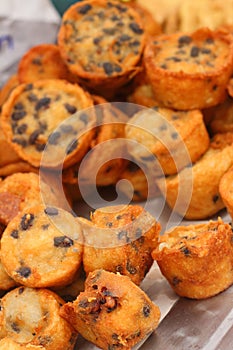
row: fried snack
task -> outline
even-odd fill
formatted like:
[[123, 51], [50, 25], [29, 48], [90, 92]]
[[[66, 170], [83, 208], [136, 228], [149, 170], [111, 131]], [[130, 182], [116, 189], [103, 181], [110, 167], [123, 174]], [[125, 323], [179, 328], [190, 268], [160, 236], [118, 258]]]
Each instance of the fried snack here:
[[207, 28], [202, 28], [193, 33], [176, 33], [169, 35], [161, 35], [155, 40], [151, 40], [146, 46], [144, 56], [144, 61], [147, 73], [157, 100], [165, 106], [171, 108], [180, 110], [193, 109], [201, 109], [211, 107], [223, 102], [226, 96], [226, 87], [233, 70], [233, 45], [232, 36], [216, 31], [212, 31]]
[[223, 176], [220, 181], [219, 188], [219, 192], [224, 203], [226, 207], [228, 212], [233, 219], [233, 167], [231, 167]]
[[[222, 177], [233, 164], [233, 133], [227, 133], [223, 134], [216, 134], [210, 144], [210, 146], [206, 153], [192, 166], [192, 172], [189, 167], [184, 168], [178, 175], [171, 176], [162, 181], [158, 179], [157, 183], [161, 191], [166, 197], [166, 201], [169, 206], [174, 209], [180, 191], [181, 206], [176, 207], [176, 211], [182, 215], [187, 219], [195, 220], [208, 218], [224, 208], [224, 204], [219, 193], [219, 184]], [[186, 202], [187, 195], [186, 191], [192, 186], [192, 193], [191, 198], [185, 213], [183, 213], [182, 203]]]
[[200, 0], [194, 1], [190, 0], [186, 0], [181, 2], [178, 12], [179, 31], [193, 31], [201, 27], [209, 27], [212, 31], [216, 29], [222, 25], [233, 25], [233, 0], [227, 0], [223, 2], [222, 0]]
[[151, 107], [158, 106], [158, 103], [154, 95], [153, 90], [151, 86], [151, 84], [145, 82], [137, 86], [136, 87], [131, 94], [127, 96], [127, 102], [128, 102], [140, 105], [147, 107]]
[[14, 89], [16, 87], [19, 85], [19, 80], [17, 75], [15, 74], [16, 75], [12, 75], [5, 84], [0, 91], [0, 109], [1, 109], [3, 105], [8, 98], [11, 93]]
[[79, 295], [77, 299], [72, 303], [68, 303], [62, 306], [60, 313], [82, 336], [102, 349], [107, 350], [117, 348], [126, 349], [130, 349], [158, 326], [160, 315], [160, 310], [139, 287], [138, 287], [127, 277], [101, 270], [97, 270], [89, 274], [85, 284], [85, 291]]
[[159, 196], [160, 192], [156, 183], [156, 178], [153, 177], [153, 173], [151, 174], [149, 169], [145, 172], [140, 166], [133, 162], [129, 162], [127, 168], [120, 174], [119, 180], [125, 179], [129, 181], [133, 187], [133, 197], [131, 191], [131, 190], [128, 184], [122, 184], [119, 188], [120, 191], [125, 194], [127, 198], [132, 199], [132, 201], [144, 201], [150, 198], [154, 198]]
[[107, 97], [115, 93], [117, 89], [125, 84], [140, 70], [139, 63], [144, 48], [145, 40], [145, 36], [140, 17], [137, 12], [125, 5], [116, 1], [94, 0], [88, 0], [84, 2], [77, 3], [72, 6], [64, 13], [58, 37], [58, 44], [60, 48], [62, 57], [73, 75], [77, 76], [84, 86], [86, 86], [100, 95]]
[[14, 217], [25, 209], [42, 203], [42, 199], [41, 195], [46, 191], [46, 195], [51, 201], [55, 205], [59, 205], [60, 201], [59, 200], [48, 186], [40, 180], [38, 175], [33, 173], [15, 173], [10, 176], [6, 177], [3, 181], [0, 182], [0, 223], [1, 223], [7, 226]]
[[232, 229], [230, 225], [224, 223], [219, 217], [218, 221], [213, 221], [203, 224], [177, 227], [161, 236], [159, 245], [152, 253], [153, 258], [157, 261], [161, 271], [177, 294], [181, 296], [196, 299], [204, 299], [216, 295], [230, 286], [233, 282], [233, 276], [232, 265], [233, 261], [232, 254], [233, 247], [232, 236]]
[[[158, 160], [163, 172], [162, 174], [158, 174], [158, 176], [174, 174], [191, 162], [196, 162], [207, 149], [209, 145], [209, 137], [204, 123], [202, 114], [199, 110], [185, 111], [176, 111], [164, 108], [155, 107], [152, 109], [144, 109], [133, 116], [126, 125], [125, 132], [126, 138], [137, 142], [128, 143], [128, 151], [137, 161], [145, 163], [151, 171], [154, 160]], [[154, 172], [154, 178], [156, 175], [156, 168]]]
[[83, 264], [86, 274], [97, 269], [104, 269], [113, 272], [118, 272], [129, 277], [135, 284], [139, 285], [149, 270], [152, 264], [151, 251], [157, 246], [157, 242], [160, 229], [160, 224], [147, 212], [140, 206], [125, 205], [121, 206], [113, 206], [97, 209], [91, 216], [91, 222], [85, 219], [79, 219], [83, 229], [84, 239], [84, 243]]
[[233, 132], [233, 99], [229, 97], [229, 98], [226, 99], [226, 101], [219, 105], [211, 108], [211, 113], [212, 117], [210, 122], [209, 125], [210, 132], [213, 134], [220, 133]]
[[23, 211], [10, 222], [2, 235], [1, 244], [1, 251], [2, 263], [8, 274], [18, 283], [31, 287], [39, 288], [60, 286], [64, 286], [71, 283], [75, 277], [77, 272], [81, 265], [83, 248], [82, 245], [82, 234], [80, 226], [68, 212], [53, 207], [35, 206]]
[[41, 79], [63, 79], [70, 80], [70, 74], [68, 69], [61, 57], [59, 47], [53, 44], [41, 44], [31, 48], [26, 53], [21, 59], [18, 66], [18, 78], [20, 83], [31, 83]]
[[[43, 159], [43, 167], [57, 167], [64, 161], [64, 167], [69, 166], [78, 161], [85, 153], [93, 136], [94, 130], [91, 129], [79, 136], [87, 128], [91, 127], [94, 122], [95, 117], [90, 114], [85, 114], [81, 111], [93, 105], [91, 98], [82, 88], [77, 85], [69, 83], [64, 80], [48, 80], [44, 79], [30, 84], [22, 84], [16, 88], [4, 105], [1, 118], [1, 126], [7, 140], [20, 157], [34, 166], [39, 167], [41, 162], [42, 154], [48, 141], [48, 146], [46, 152], [52, 154]], [[75, 120], [70, 118], [76, 111]], [[72, 119], [73, 125], [68, 125]]]
[[158, 22], [154, 19], [150, 11], [148, 11], [144, 5], [141, 5], [137, 2], [139, 1], [130, 1], [126, 3], [126, 5], [134, 9], [140, 16], [144, 29], [146, 35], [150, 37], [150, 36], [154, 36], [153, 37], [161, 33], [162, 32], [161, 27]]
[[[44, 289], [36, 289], [20, 287], [9, 292], [1, 299], [0, 322], [1, 329], [0, 336], [1, 340], [0, 345], [0, 349], [34, 349], [59, 350], [57, 349], [73, 350], [77, 336], [77, 334], [71, 325], [59, 315], [60, 308], [65, 303], [61, 298], [51, 291]], [[9, 348], [5, 347], [9, 343]]]

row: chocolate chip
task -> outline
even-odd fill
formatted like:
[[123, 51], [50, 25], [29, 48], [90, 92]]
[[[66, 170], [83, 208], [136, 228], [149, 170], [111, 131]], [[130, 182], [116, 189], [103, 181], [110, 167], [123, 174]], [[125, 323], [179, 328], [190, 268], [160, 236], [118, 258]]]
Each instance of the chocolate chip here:
[[27, 146], [27, 144], [26, 140], [15, 137], [15, 138], [12, 139], [12, 142], [15, 143], [19, 144], [20, 146], [25, 147]]
[[27, 213], [29, 214], [24, 214], [22, 218], [21, 219], [20, 226], [22, 230], [26, 230], [30, 228], [32, 226], [34, 219], [34, 214], [33, 214]]
[[135, 275], [137, 272], [136, 266], [135, 268], [132, 264], [131, 266], [131, 263], [128, 261], [127, 261], [126, 268], [129, 273], [133, 275]]
[[129, 26], [132, 31], [137, 34], [141, 34], [143, 33], [143, 29], [139, 27], [139, 25], [135, 22], [131, 22]]
[[137, 40], [135, 40], [129, 43], [130, 48], [131, 47], [140, 46], [140, 42]]
[[54, 132], [50, 135], [48, 139], [48, 143], [52, 145], [57, 145], [59, 139], [61, 135], [60, 132], [56, 132], [58, 131]]
[[73, 127], [71, 126], [73, 125], [69, 125], [63, 124], [65, 125], [61, 125], [60, 128], [63, 133], [70, 133], [74, 131]]
[[218, 85], [214, 85], [212, 88], [214, 92], [215, 91], [218, 89]]
[[27, 113], [23, 110], [21, 111], [13, 112], [11, 116], [11, 119], [15, 121], [18, 121], [22, 119], [26, 116]]
[[201, 53], [204, 54], [210, 54], [211, 52], [211, 50], [206, 48], [202, 48], [204, 49], [201, 49]]
[[172, 284], [173, 286], [177, 286], [180, 282], [182, 282], [179, 278], [175, 276], [172, 280]]
[[17, 270], [16, 271], [21, 277], [28, 278], [31, 274], [31, 269], [28, 267], [21, 267]]
[[70, 103], [65, 103], [64, 105], [65, 109], [69, 112], [67, 113], [74, 114], [77, 110], [78, 109], [74, 106], [69, 104]]
[[173, 57], [169, 57], [165, 60], [167, 60], [170, 61], [168, 60], [176, 62], [181, 62], [181, 59], [175, 56], [171, 56]]
[[111, 226], [112, 228], [113, 224], [112, 222], [108, 222], [107, 221], [106, 226], [110, 228]]
[[84, 15], [92, 9], [92, 6], [88, 4], [84, 5], [78, 8], [78, 13]]
[[125, 6], [120, 5], [122, 4], [117, 4], [116, 7], [121, 13], [123, 13], [127, 11], [127, 7]]
[[73, 139], [67, 147], [66, 152], [67, 155], [71, 153], [76, 149], [78, 145], [78, 141], [77, 139]]
[[143, 314], [145, 318], [146, 316], [146, 318], [150, 316], [151, 309], [149, 305], [145, 305], [143, 308]]
[[38, 138], [38, 137], [41, 133], [41, 131], [37, 129], [38, 130], [33, 131], [29, 138], [29, 144], [33, 145], [34, 144], [35, 144]]
[[64, 248], [72, 246], [74, 243], [72, 239], [66, 236], [60, 236], [58, 237], [54, 237], [54, 245], [55, 247], [59, 247]]
[[59, 214], [57, 213], [59, 213], [57, 208], [53, 207], [46, 207], [44, 210], [45, 214], [49, 215], [50, 216], [55, 216]]
[[47, 97], [45, 97], [40, 99], [39, 99], [35, 107], [35, 110], [38, 111], [43, 108], [44, 109], [48, 108], [51, 101], [51, 98]]
[[13, 239], [18, 239], [19, 238], [19, 234], [18, 230], [13, 230], [10, 235], [11, 235], [11, 237], [15, 238]]
[[172, 139], [174, 139], [174, 140], [178, 138], [179, 134], [177, 132], [173, 132], [171, 135]]
[[118, 41], [123, 42], [128, 41], [132, 38], [130, 36], [126, 34], [122, 34], [118, 39]]
[[219, 199], [219, 195], [215, 194], [217, 195], [214, 195], [212, 199], [215, 204]]
[[112, 20], [110, 21], [116, 22], [114, 21], [119, 21], [120, 19], [120, 17], [114, 14], [110, 19]]
[[42, 144], [39, 143], [35, 145], [36, 150], [39, 152], [41, 152], [45, 149], [46, 145], [47, 144], [42, 143]]
[[195, 46], [194, 45], [191, 49], [190, 54], [191, 57], [197, 57], [198, 56], [200, 51], [199, 47]]
[[29, 91], [33, 89], [33, 85], [34, 84], [30, 83], [26, 85], [24, 89], [24, 91]]
[[114, 71], [114, 68], [112, 63], [108, 62], [104, 62], [103, 64], [103, 68], [106, 74], [108, 75], [112, 75]]
[[17, 333], [20, 333], [20, 328], [18, 324], [14, 322], [11, 324], [11, 326], [12, 330]]
[[20, 110], [24, 109], [24, 107], [23, 103], [19, 102], [15, 104], [14, 107], [15, 110]]
[[41, 57], [37, 57], [32, 60], [32, 64], [39, 65], [39, 66], [43, 64], [42, 63]]
[[24, 287], [20, 287], [18, 291], [19, 295], [20, 295], [24, 292], [25, 288]]
[[37, 102], [38, 101], [38, 97], [33, 93], [30, 93], [27, 98], [30, 102]]
[[27, 129], [28, 125], [26, 124], [21, 124], [16, 130], [17, 133], [20, 134], [24, 134]]
[[183, 45], [184, 44], [190, 44], [192, 42], [192, 38], [190, 36], [184, 35], [180, 37], [179, 38], [178, 40], [179, 44]]
[[180, 249], [182, 253], [186, 256], [190, 256], [191, 254], [190, 250], [186, 247], [184, 246], [185, 247], [181, 247]]
[[41, 226], [43, 230], [48, 230], [48, 229], [50, 225], [51, 224], [45, 224]]
[[116, 28], [104, 28], [103, 31], [105, 34], [110, 35], [114, 35], [116, 31]]
[[94, 38], [93, 39], [93, 43], [96, 45], [98, 45], [103, 38], [102, 36]]

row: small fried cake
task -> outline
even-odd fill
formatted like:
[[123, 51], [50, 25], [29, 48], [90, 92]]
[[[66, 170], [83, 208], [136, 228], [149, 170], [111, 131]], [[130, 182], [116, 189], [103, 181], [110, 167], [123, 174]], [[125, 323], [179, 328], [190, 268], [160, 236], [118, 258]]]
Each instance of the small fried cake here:
[[148, 296], [127, 277], [101, 270], [97, 270], [89, 274], [85, 284], [85, 291], [79, 295], [77, 299], [72, 303], [65, 304], [61, 309], [60, 313], [82, 336], [102, 349], [106, 350], [118, 348], [125, 349], [130, 349], [158, 326], [160, 315], [159, 308], [150, 300]]
[[62, 22], [58, 36], [58, 43], [63, 58], [73, 75], [77, 76], [83, 84], [93, 90], [98, 94], [105, 96], [128, 82], [140, 69], [138, 65], [141, 58], [145, 42], [145, 36], [140, 16], [137, 12], [119, 1], [90, 0], [75, 4], [68, 9], [63, 15]]
[[34, 206], [42, 203], [41, 195], [45, 190], [48, 197], [54, 204], [58, 205], [59, 202], [48, 186], [41, 181], [41, 183], [38, 175], [33, 173], [14, 173], [3, 180], [0, 184], [0, 223], [7, 225], [18, 213], [31, 206]]
[[233, 132], [233, 98], [228, 97], [223, 103], [211, 108], [211, 112], [210, 112], [212, 116], [209, 126], [210, 132], [213, 134], [220, 133]]
[[64, 286], [72, 282], [75, 277], [77, 272], [81, 265], [83, 248], [82, 245], [82, 232], [80, 226], [68, 212], [54, 207], [47, 207], [41, 206], [31, 207], [23, 211], [10, 222], [4, 232], [1, 241], [1, 253], [2, 263], [8, 274], [16, 281], [21, 284], [31, 287], [39, 288], [43, 287]]
[[[165, 181], [157, 180], [157, 183], [161, 191], [166, 197], [166, 201], [169, 206], [174, 209], [179, 194], [181, 200], [180, 202], [181, 206], [176, 207], [176, 211], [188, 219], [194, 220], [203, 219], [210, 217], [225, 207], [219, 192], [219, 184], [222, 177], [233, 164], [233, 133], [225, 133], [223, 134], [216, 134], [211, 141], [209, 149], [206, 152], [192, 167], [192, 169], [189, 167], [184, 168], [178, 175], [171, 176], [166, 178]], [[185, 213], [183, 213], [183, 203], [187, 202], [187, 189], [192, 188], [192, 194]]]
[[125, 132], [126, 138], [137, 142], [128, 143], [128, 151], [136, 161], [143, 162], [149, 166], [154, 161], [147, 153], [154, 155], [158, 161], [165, 175], [178, 173], [177, 172], [189, 163], [197, 161], [207, 149], [209, 145], [209, 137], [203, 119], [203, 115], [199, 110], [185, 111], [176, 111], [164, 108], [155, 107], [152, 109], [144, 109], [133, 116], [126, 125]]
[[[64, 302], [61, 298], [51, 291], [44, 289], [35, 289], [24, 287], [19, 287], [7, 293], [0, 301], [1, 308], [0, 311], [0, 325], [1, 329], [0, 336], [2, 340], [0, 343], [0, 349], [5, 349], [7, 344], [9, 344], [9, 349], [37, 349], [56, 350], [60, 349], [69, 350], [73, 350], [77, 336], [77, 334], [71, 325], [63, 318], [59, 314], [60, 309]], [[4, 344], [5, 348], [1, 346]]]
[[83, 229], [84, 239], [84, 243], [83, 264], [86, 274], [97, 269], [104, 269], [113, 272], [118, 272], [129, 277], [135, 283], [139, 285], [149, 270], [152, 264], [151, 252], [157, 245], [158, 237], [160, 230], [160, 224], [145, 210], [141, 206], [135, 205], [123, 205], [121, 206], [113, 206], [97, 209], [91, 216], [91, 222], [84, 219], [79, 219]]
[[224, 203], [226, 207], [229, 214], [230, 214], [231, 218], [233, 218], [233, 167], [231, 167], [223, 176], [220, 181], [219, 188], [219, 192]]
[[[64, 167], [69, 166], [78, 161], [85, 153], [88, 148], [95, 130], [90, 128], [95, 121], [95, 116], [90, 113], [86, 114], [81, 110], [94, 106], [92, 100], [88, 93], [76, 84], [71, 84], [64, 80], [54, 79], [45, 79], [28, 84], [21, 84], [14, 90], [10, 97], [4, 105], [1, 118], [1, 126], [8, 142], [20, 157], [34, 166], [38, 168], [41, 164], [42, 154], [47, 144], [46, 152], [47, 156], [43, 158], [43, 167], [58, 167], [64, 161]], [[75, 113], [77, 113], [73, 119], [70, 117]], [[72, 121], [72, 125], [68, 125]]]
[[26, 53], [21, 59], [18, 66], [18, 78], [20, 83], [29, 83], [34, 82], [41, 79], [64, 79], [69, 80], [69, 76], [70, 74], [68, 69], [61, 57], [59, 47], [54, 44], [41, 44], [31, 48]]
[[232, 249], [233, 251], [232, 232], [231, 225], [224, 223], [219, 217], [218, 221], [212, 221], [204, 224], [176, 227], [169, 232], [160, 237], [159, 245], [152, 253], [153, 258], [157, 261], [161, 271], [177, 294], [183, 297], [198, 299], [204, 299], [216, 295], [230, 286], [233, 282], [233, 272], [232, 268], [233, 260]]
[[146, 45], [144, 56], [144, 61], [147, 73], [157, 100], [165, 106], [171, 108], [180, 110], [193, 109], [201, 109], [211, 107], [223, 102], [226, 96], [226, 88], [233, 71], [233, 45], [232, 36], [216, 31], [212, 31], [207, 28], [201, 28], [193, 33], [176, 33], [169, 35], [162, 35], [151, 41]]

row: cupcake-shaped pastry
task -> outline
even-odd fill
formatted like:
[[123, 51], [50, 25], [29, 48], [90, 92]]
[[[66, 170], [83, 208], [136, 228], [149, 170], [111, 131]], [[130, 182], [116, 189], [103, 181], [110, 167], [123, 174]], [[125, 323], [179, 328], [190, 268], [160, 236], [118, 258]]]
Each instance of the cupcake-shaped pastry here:
[[77, 336], [77, 334], [71, 325], [59, 315], [60, 309], [64, 302], [61, 298], [50, 290], [42, 289], [34, 289], [21, 286], [7, 293], [0, 301], [0, 325], [1, 329], [0, 334], [0, 349], [17, 350], [35, 349], [54, 350], [62, 349], [67, 350], [73, 350]]
[[218, 221], [210, 221], [204, 224], [176, 227], [169, 232], [160, 237], [159, 245], [152, 253], [153, 258], [157, 261], [161, 271], [177, 294], [181, 296], [196, 299], [204, 299], [216, 295], [230, 286], [233, 282], [233, 272], [232, 268], [233, 264], [232, 251], [233, 253], [232, 230], [232, 226], [223, 222], [219, 217]]
[[127, 277], [102, 270], [97, 270], [89, 274], [85, 284], [85, 291], [81, 293], [73, 303], [68, 303], [62, 306], [60, 313], [67, 321], [71, 323], [74, 327], [82, 336], [102, 349], [106, 350], [119, 348], [129, 350], [157, 327], [160, 316], [159, 308], [153, 303], [146, 294]]
[[[43, 167], [58, 167], [62, 165], [66, 167], [78, 161], [85, 154], [94, 133], [93, 125], [95, 121], [95, 116], [90, 113], [85, 114], [83, 110], [93, 106], [92, 98], [78, 85], [69, 83], [65, 80], [53, 79], [48, 80], [44, 79], [28, 84], [21, 84], [14, 90], [10, 97], [4, 105], [1, 117], [1, 126], [8, 142], [20, 157], [36, 167], [41, 166], [42, 155], [47, 143], [46, 154], [47, 156], [43, 158]], [[75, 114], [75, 118], [71, 119], [72, 114]]]
[[165, 106], [171, 108], [184, 110], [189, 109], [201, 109], [217, 105], [218, 103], [223, 102], [226, 96], [226, 88], [233, 71], [233, 45], [232, 36], [219, 32], [212, 31], [207, 28], [202, 28], [193, 33], [176, 33], [168, 35], [162, 35], [150, 41], [145, 48], [144, 59], [147, 74], [149, 78], [157, 100]]
[[58, 37], [58, 44], [60, 48], [62, 56], [72, 74], [78, 77], [83, 84], [101, 95], [108, 97], [120, 87], [127, 83], [139, 70], [139, 62], [141, 58], [145, 42], [145, 37], [140, 15], [135, 11], [119, 1], [93, 0], [88, 0], [76, 3], [72, 6], [64, 13]]
[[20, 83], [29, 83], [34, 82], [41, 79], [65, 79], [69, 80], [70, 73], [67, 67], [63, 61], [61, 57], [59, 47], [54, 44], [41, 44], [30, 48], [21, 59], [18, 66], [18, 78]]
[[[166, 202], [171, 208], [175, 208], [176, 211], [187, 219], [195, 220], [209, 218], [225, 207], [219, 192], [219, 186], [221, 178], [233, 164], [233, 133], [226, 133], [224, 134], [216, 134], [212, 140], [209, 148], [201, 158], [190, 168], [190, 166], [183, 169], [179, 174], [157, 181], [159, 188], [166, 198]], [[187, 201], [190, 191], [192, 188], [190, 199]], [[188, 204], [184, 213], [184, 203]], [[179, 203], [176, 203], [177, 201], [179, 195]]]
[[44, 207], [43, 205], [26, 209], [13, 219], [8, 225], [3, 234], [1, 241], [1, 258], [3, 266], [11, 277], [17, 282], [26, 286], [38, 288], [62, 286], [72, 283], [81, 265], [83, 249], [82, 242], [82, 233], [80, 225], [74, 219], [72, 215], [65, 211], [54, 207]]

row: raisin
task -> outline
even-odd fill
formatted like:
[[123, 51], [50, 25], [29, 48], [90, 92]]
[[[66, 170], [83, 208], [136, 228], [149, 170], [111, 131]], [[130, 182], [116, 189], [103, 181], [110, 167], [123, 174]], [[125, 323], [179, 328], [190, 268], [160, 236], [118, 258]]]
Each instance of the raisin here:
[[40, 65], [38, 66], [42, 65], [42, 62], [41, 57], [37, 57], [33, 59], [32, 62], [33, 64], [38, 65]]
[[16, 271], [21, 277], [26, 278], [28, 278], [31, 274], [31, 269], [28, 267], [21, 267]]
[[200, 50], [197, 46], [193, 46], [191, 49], [190, 54], [191, 57], [197, 57], [199, 54]]
[[74, 141], [73, 139], [67, 147], [66, 152], [67, 155], [71, 153], [77, 148], [78, 144], [78, 140], [76, 139], [74, 139]]
[[211, 52], [211, 50], [206, 48], [202, 48], [204, 49], [201, 49], [201, 53], [204, 54], [210, 54]]
[[131, 266], [131, 263], [128, 261], [127, 261], [126, 268], [128, 272], [132, 275], [135, 275], [137, 272], [136, 266], [135, 268], [132, 264]]
[[143, 33], [143, 29], [141, 28], [140, 27], [136, 22], [131, 22], [129, 26], [132, 31], [137, 34], [141, 34]]
[[26, 116], [27, 113], [23, 110], [21, 111], [13, 112], [11, 116], [11, 119], [15, 121], [18, 121], [22, 119]]
[[44, 109], [48, 108], [51, 101], [51, 98], [47, 97], [45, 97], [40, 99], [39, 99], [35, 107], [35, 110], [38, 111], [43, 108]]
[[59, 139], [61, 135], [60, 132], [56, 132], [58, 131], [54, 132], [49, 136], [48, 143], [52, 145], [57, 145]]
[[26, 85], [24, 89], [24, 91], [29, 91], [33, 89], [33, 85], [34, 84], [30, 83]]
[[84, 15], [92, 9], [92, 6], [88, 4], [84, 5], [78, 8], [78, 13]]
[[143, 308], [143, 314], [146, 318], [149, 317], [151, 310], [149, 305], [145, 305]]
[[38, 100], [37, 96], [35, 94], [31, 93], [30, 93], [27, 98], [29, 98], [27, 99], [31, 102], [37, 102]]
[[111, 228], [113, 225], [113, 223], [111, 222], [107, 222], [106, 225], [107, 227]]
[[74, 114], [77, 110], [78, 109], [74, 106], [69, 104], [70, 103], [65, 103], [64, 105], [65, 109], [69, 112], [67, 113]]
[[219, 195], [215, 194], [217, 195], [214, 195], [212, 199], [215, 204], [219, 199]]
[[18, 230], [13, 230], [10, 235], [11, 235], [11, 237], [15, 238], [13, 239], [18, 239], [19, 238], [19, 234]]
[[54, 245], [55, 247], [59, 247], [64, 248], [72, 246], [74, 243], [72, 239], [66, 236], [60, 236], [58, 237], [54, 237]]
[[11, 326], [12, 330], [17, 333], [20, 333], [20, 328], [18, 324], [14, 322], [11, 324]]
[[50, 225], [51, 224], [45, 224], [41, 226], [43, 230], [48, 230], [48, 229]]
[[49, 215], [50, 216], [55, 216], [59, 214], [57, 213], [59, 213], [57, 208], [53, 207], [46, 207], [44, 210], [45, 214]]
[[23, 293], [25, 289], [24, 287], [20, 287], [18, 291], [19, 295]]
[[180, 249], [182, 253], [186, 256], [190, 256], [191, 254], [190, 250], [186, 247], [184, 246], [185, 247], [181, 247]]
[[21, 221], [20, 226], [22, 230], [26, 230], [31, 227], [34, 220], [34, 214], [24, 214], [22, 218], [21, 217]]
[[96, 45], [98, 45], [102, 39], [103, 37], [102, 36], [100, 37], [93, 38], [93, 43]]
[[177, 286], [180, 282], [182, 282], [179, 278], [175, 276], [172, 280], [172, 284], [173, 286]]
[[27, 129], [28, 125], [27, 127], [27, 124], [21, 124], [16, 130], [18, 134], [24, 134]]
[[43, 144], [36, 144], [35, 146], [37, 151], [41, 152], [45, 149], [46, 145], [47, 144], [41, 143]]
[[113, 74], [114, 70], [113, 64], [109, 62], [104, 62], [103, 64], [103, 68], [106, 74], [109, 75]]
[[15, 138], [12, 139], [12, 142], [15, 143], [16, 143], [24, 148], [25, 146], [26, 148], [27, 144], [26, 140], [15, 137]]
[[24, 107], [23, 103], [19, 102], [15, 104], [14, 109], [19, 110], [25, 109], [24, 108]]
[[184, 44], [190, 44], [192, 40], [192, 38], [190, 36], [184, 35], [180, 37], [179, 38], [178, 40], [179, 44], [183, 45]]
[[104, 28], [103, 31], [105, 34], [110, 35], [114, 35], [116, 31], [116, 28]]
[[42, 132], [38, 129], [34, 131], [33, 131], [29, 138], [29, 144], [33, 145], [34, 144], [35, 144], [38, 138], [41, 133]]

